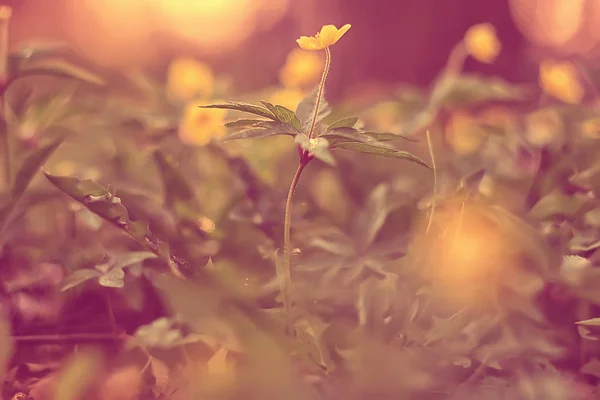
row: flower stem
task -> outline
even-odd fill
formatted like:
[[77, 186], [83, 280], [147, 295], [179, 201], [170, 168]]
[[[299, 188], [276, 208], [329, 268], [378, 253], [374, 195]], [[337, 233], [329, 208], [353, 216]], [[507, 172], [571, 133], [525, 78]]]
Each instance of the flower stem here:
[[301, 159], [295, 174], [290, 185], [285, 206], [284, 224], [283, 255], [283, 265], [282, 272], [283, 276], [281, 282], [281, 290], [284, 309], [287, 321], [287, 327], [289, 333], [291, 329], [291, 318], [290, 314], [291, 306], [291, 225], [291, 219], [292, 205], [294, 194], [296, 188], [303, 170], [308, 163], [308, 154], [304, 153]]
[[[0, 101], [2, 109], [1, 117], [6, 121], [7, 114], [6, 89], [9, 80], [8, 73], [8, 27], [12, 11], [10, 7], [6, 6], [0, 6]], [[12, 182], [11, 159], [10, 148], [11, 146], [9, 134], [5, 130], [4, 135], [4, 181], [6, 186], [6, 190], [10, 190]]]
[[325, 49], [326, 58], [325, 59], [325, 64], [323, 72], [320, 83], [315, 106], [315, 110], [308, 135], [309, 140], [313, 137], [314, 130], [318, 116], [321, 100], [323, 96], [323, 93], [326, 79], [329, 72], [331, 61], [331, 55], [330, 51], [327, 46]]
[[[284, 224], [283, 255], [282, 276], [280, 285], [283, 304], [286, 317], [286, 328], [288, 334], [292, 334], [291, 297], [291, 216], [294, 193], [301, 175], [304, 169], [312, 157], [307, 151], [303, 151], [300, 157], [300, 161], [298, 167], [290, 185], [285, 206]], [[325, 48], [326, 58], [323, 72], [319, 86], [316, 100], [314, 113], [308, 135], [309, 139], [313, 138], [314, 131], [317, 121], [326, 79], [330, 68], [331, 60], [331, 56], [329, 48]]]

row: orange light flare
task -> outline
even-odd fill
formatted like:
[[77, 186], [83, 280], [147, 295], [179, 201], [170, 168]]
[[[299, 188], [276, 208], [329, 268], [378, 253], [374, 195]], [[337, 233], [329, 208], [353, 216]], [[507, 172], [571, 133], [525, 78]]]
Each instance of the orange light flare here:
[[157, 55], [156, 46], [151, 39], [156, 27], [153, 15], [154, 11], [153, 4], [155, 0], [65, 0], [65, 28], [71, 42], [80, 52], [99, 64], [108, 67], [119, 67], [146, 63]]
[[551, 49], [560, 53], [586, 55], [600, 42], [600, 0], [509, 0], [512, 16], [519, 30], [535, 45]]
[[242, 44], [254, 31], [268, 29], [284, 15], [290, 0], [154, 0], [157, 5], [157, 13], [162, 28], [175, 39], [183, 39], [200, 47], [203, 53], [212, 55], [221, 54], [233, 50]]
[[519, 267], [514, 255], [518, 246], [511, 232], [515, 227], [510, 219], [504, 218], [502, 213], [490, 206], [459, 201], [453, 201], [436, 208], [430, 230], [425, 234], [428, 216], [424, 217], [419, 226], [411, 247], [414, 259], [423, 261], [422, 271], [433, 286], [435, 294], [444, 300], [456, 305], [479, 304], [496, 300], [495, 295], [502, 279], [505, 269]]

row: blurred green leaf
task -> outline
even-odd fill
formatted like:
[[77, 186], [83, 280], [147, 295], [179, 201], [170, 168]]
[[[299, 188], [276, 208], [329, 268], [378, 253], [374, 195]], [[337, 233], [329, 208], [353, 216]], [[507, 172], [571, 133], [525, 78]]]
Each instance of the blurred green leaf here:
[[136, 251], [134, 252], [129, 252], [122, 254], [118, 255], [114, 260], [114, 264], [113, 268], [119, 268], [123, 269], [134, 265], [144, 261], [148, 259], [152, 259], [157, 258], [157, 255], [151, 252], [145, 251]]
[[154, 151], [154, 158], [159, 170], [162, 179], [164, 190], [164, 200], [167, 207], [173, 207], [178, 200], [187, 203], [193, 201], [195, 197], [194, 191], [166, 154], [160, 151]]
[[244, 128], [253, 127], [258, 124], [265, 122], [269, 122], [268, 120], [260, 119], [237, 119], [239, 120], [232, 121], [225, 123], [225, 126], [229, 128]]
[[358, 117], [348, 117], [339, 120], [329, 125], [326, 129], [326, 131], [328, 131], [339, 128], [353, 128], [358, 121]]
[[295, 113], [302, 123], [302, 131], [307, 133], [311, 125], [316, 111], [316, 116], [315, 127], [326, 117], [331, 113], [331, 109], [324, 97], [325, 95], [323, 90], [322, 97], [319, 103], [319, 111], [316, 110], [317, 104], [317, 98], [319, 91], [318, 85], [311, 93], [300, 102]]
[[104, 81], [101, 77], [83, 68], [61, 59], [52, 59], [42, 59], [24, 63], [17, 72], [19, 77], [30, 75], [50, 75], [77, 79], [84, 82], [97, 85], [103, 85]]
[[498, 78], [486, 78], [477, 74], [448, 75], [443, 73], [435, 83], [430, 98], [430, 104], [436, 107], [462, 107], [488, 101], [496, 101], [521, 100], [527, 95], [527, 91], [519, 86], [513, 85], [502, 79]]
[[108, 271], [103, 274], [98, 278], [98, 282], [101, 286], [105, 287], [120, 288], [124, 287], [124, 273], [123, 269], [117, 267], [113, 267]]
[[388, 157], [403, 159], [416, 163], [431, 169], [431, 167], [418, 157], [407, 152], [380, 146], [379, 144], [366, 143], [360, 142], [343, 142], [335, 145], [334, 149], [342, 149]]
[[560, 217], [573, 218], [586, 210], [586, 208], [589, 204], [589, 199], [585, 196], [580, 194], [568, 195], [556, 190], [540, 199], [533, 207], [530, 212], [533, 217], [539, 219], [545, 219], [553, 217]]
[[267, 108], [276, 116], [277, 120], [287, 125], [291, 126], [298, 131], [302, 130], [301, 129], [301, 123], [294, 112], [282, 106], [278, 105], [274, 105], [264, 101], [260, 102]]
[[22, 164], [16, 172], [11, 189], [6, 202], [0, 205], [0, 233], [4, 230], [8, 221], [10, 214], [40, 168], [50, 156], [54, 153], [64, 140], [64, 137], [59, 137], [45, 146], [40, 148], [25, 158]]
[[65, 278], [61, 286], [61, 293], [75, 287], [91, 279], [98, 278], [103, 274], [101, 272], [93, 269], [89, 269], [80, 269], [73, 272]]
[[197, 107], [206, 108], [211, 108], [226, 109], [248, 113], [257, 115], [265, 117], [275, 121], [277, 121], [277, 118], [273, 112], [264, 107], [253, 105], [248, 103], [231, 101], [231, 102], [224, 103], [199, 106]]

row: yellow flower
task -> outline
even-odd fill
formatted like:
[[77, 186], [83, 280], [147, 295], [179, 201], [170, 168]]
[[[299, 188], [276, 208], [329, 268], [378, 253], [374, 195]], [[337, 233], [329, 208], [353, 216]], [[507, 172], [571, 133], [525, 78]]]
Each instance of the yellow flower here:
[[457, 154], [462, 155], [470, 155], [476, 152], [482, 144], [484, 137], [483, 129], [478, 125], [476, 120], [467, 113], [458, 111], [454, 113], [450, 118], [446, 130], [446, 141]]
[[179, 58], [172, 61], [168, 68], [166, 89], [169, 96], [179, 100], [188, 101], [195, 97], [208, 98], [212, 96], [214, 89], [214, 75], [212, 69], [207, 65], [189, 58]]
[[483, 63], [492, 63], [500, 53], [501, 47], [500, 41], [498, 40], [494, 26], [488, 23], [482, 23], [470, 27], [466, 32], [464, 38], [464, 42], [467, 52], [475, 59]]
[[0, 6], [0, 20], [7, 20], [11, 18], [12, 12], [12, 8], [8, 6]]
[[293, 88], [299, 88], [309, 86], [315, 84], [319, 81], [323, 66], [323, 61], [321, 57], [318, 53], [304, 51], [300, 49], [294, 49], [288, 54], [286, 62], [279, 75], [281, 83], [286, 87]]
[[216, 109], [209, 109], [198, 107], [199, 102], [191, 102], [185, 108], [181, 122], [180, 121], [178, 136], [182, 143], [191, 145], [204, 146], [214, 139], [219, 139], [225, 136], [226, 132], [226, 128], [224, 125], [224, 120], [228, 110]]
[[592, 118], [587, 120], [582, 121], [579, 125], [580, 129], [582, 135], [587, 138], [596, 139], [600, 138], [600, 118]]
[[550, 109], [541, 109], [529, 114], [526, 118], [526, 137], [529, 143], [537, 147], [542, 147], [561, 142], [563, 138], [564, 126], [563, 121], [559, 114], [554, 110]]
[[290, 88], [285, 88], [277, 91], [273, 93], [270, 97], [269, 101], [273, 104], [280, 105], [285, 107], [293, 111], [295, 111], [298, 105], [305, 96], [305, 94], [302, 90]]
[[315, 51], [322, 50], [334, 44], [352, 27], [349, 23], [339, 29], [332, 25], [326, 25], [322, 27], [319, 33], [312, 37], [302, 36], [296, 41], [302, 49], [306, 50]]
[[567, 61], [562, 62], [551, 60], [543, 60], [540, 65], [539, 72], [539, 81], [542, 88], [545, 93], [567, 103], [573, 104], [577, 104], [581, 102], [584, 96], [584, 90], [579, 80], [576, 67], [571, 63]]

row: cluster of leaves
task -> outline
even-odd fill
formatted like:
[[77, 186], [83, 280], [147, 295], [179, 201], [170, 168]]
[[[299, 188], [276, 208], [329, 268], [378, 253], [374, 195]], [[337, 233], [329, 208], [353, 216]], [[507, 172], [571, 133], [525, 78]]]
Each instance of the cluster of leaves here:
[[[572, 133], [540, 145], [529, 140], [528, 110], [536, 93], [494, 78], [443, 73], [429, 91], [401, 89], [392, 106], [398, 133], [377, 133], [379, 122], [371, 117], [383, 103], [356, 108], [356, 101], [332, 109], [323, 98], [316, 113], [316, 89], [293, 110], [263, 101], [261, 106], [236, 101], [202, 106], [257, 116], [226, 123], [232, 133], [222, 142], [195, 149], [182, 145], [175, 136], [181, 109], [166, 98], [160, 84], [136, 76], [129, 90], [120, 90], [123, 77], [101, 78], [69, 61], [63, 47], [27, 47], [11, 55], [10, 78], [1, 92], [7, 105], [1, 134], [8, 144], [2, 156], [5, 180], [0, 205], [0, 262], [3, 267], [3, 304], [12, 317], [12, 335], [3, 323], [2, 334], [16, 348], [0, 347], [3, 361], [16, 354], [6, 377], [6, 392], [29, 391], [40, 396], [49, 380], [65, 398], [82, 398], [99, 385], [107, 387], [102, 398], [113, 398], [123, 379], [140, 398], [248, 398], [351, 398], [525, 398], [566, 399], [598, 384], [598, 272], [595, 266], [599, 246], [597, 138], [588, 126], [599, 117], [594, 107], [545, 106], [559, 128]], [[293, 222], [293, 337], [287, 336], [275, 266], [283, 228], [283, 204], [290, 173], [298, 162], [284, 152], [269, 163], [279, 179], [266, 183], [252, 164], [252, 152], [241, 155], [227, 146], [230, 140], [260, 138], [253, 146], [269, 146], [268, 136], [290, 136], [297, 147], [319, 161], [301, 180]], [[457, 293], [481, 285], [486, 295], [455, 303], [455, 294], [440, 289], [435, 267], [451, 255], [444, 249], [452, 216], [471, 213], [506, 243], [491, 259], [476, 261], [481, 269], [502, 264], [479, 281], [463, 282]], [[467, 157], [455, 155], [444, 139], [447, 120], [460, 111], [477, 112], [500, 104], [517, 123], [507, 125], [503, 119], [477, 122], [479, 130], [486, 133], [481, 150]], [[116, 350], [115, 360], [105, 361], [93, 351], [58, 364], [60, 356], [37, 352], [33, 363], [24, 349], [29, 341], [92, 341]], [[55, 266], [44, 281], [59, 311], [24, 319], [25, 308], [48, 300], [33, 289], [35, 278], [48, 262]], [[429, 166], [420, 136], [430, 129], [437, 176], [433, 198], [431, 171], [401, 161]], [[65, 76], [87, 83], [73, 88], [64, 83]], [[404, 138], [410, 153], [391, 144]], [[76, 371], [84, 371], [90, 380], [78, 382]], [[422, 235], [423, 219], [430, 219], [428, 234]], [[39, 82], [29, 75], [52, 74]], [[360, 117], [333, 117], [343, 111]]]

